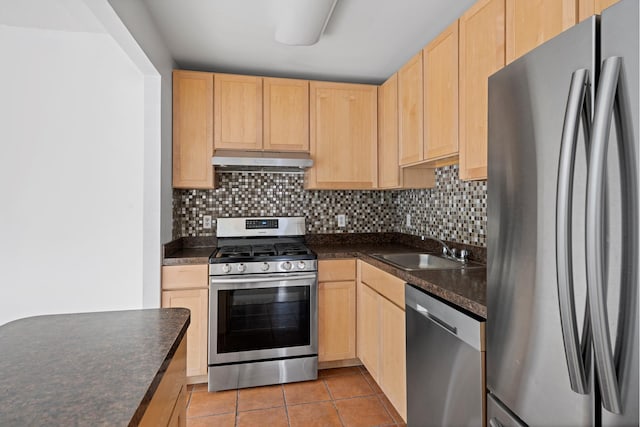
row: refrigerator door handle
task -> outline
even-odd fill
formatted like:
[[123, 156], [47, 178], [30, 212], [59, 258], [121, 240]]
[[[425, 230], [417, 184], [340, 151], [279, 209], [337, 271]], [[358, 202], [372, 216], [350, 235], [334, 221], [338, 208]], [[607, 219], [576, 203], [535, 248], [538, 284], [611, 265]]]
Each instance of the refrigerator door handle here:
[[585, 140], [588, 144], [590, 137], [591, 110], [590, 87], [588, 70], [580, 69], [573, 72], [566, 106], [558, 171], [556, 209], [556, 265], [560, 315], [566, 357], [570, 382], [572, 390], [580, 394], [588, 394], [588, 381], [585, 366], [589, 365], [588, 357], [591, 338], [588, 308], [585, 312], [582, 343], [581, 348], [576, 317], [572, 257], [572, 233], [571, 226], [574, 170], [580, 123], [582, 121]]
[[[606, 290], [605, 240], [602, 224], [605, 219], [604, 208], [606, 200], [605, 194], [606, 162], [612, 116], [615, 116], [620, 155], [621, 179], [621, 188], [623, 192], [622, 224], [624, 237], [622, 241], [624, 248], [621, 254], [621, 265], [627, 276], [621, 277], [620, 290], [622, 296], [620, 305], [618, 328], [629, 329], [624, 295], [636, 295], [629, 292], [636, 280], [635, 272], [638, 250], [638, 192], [635, 159], [626, 103], [619, 92], [619, 80], [622, 64], [622, 57], [608, 57], [603, 63], [595, 106], [589, 168], [587, 183], [586, 227], [587, 279], [590, 309], [593, 320], [593, 333], [595, 364], [599, 380], [603, 407], [612, 413], [621, 414], [623, 410], [621, 402], [620, 384], [624, 381], [619, 377], [624, 374], [618, 367], [611, 349], [611, 337], [608, 320]], [[616, 352], [620, 349], [616, 342]]]

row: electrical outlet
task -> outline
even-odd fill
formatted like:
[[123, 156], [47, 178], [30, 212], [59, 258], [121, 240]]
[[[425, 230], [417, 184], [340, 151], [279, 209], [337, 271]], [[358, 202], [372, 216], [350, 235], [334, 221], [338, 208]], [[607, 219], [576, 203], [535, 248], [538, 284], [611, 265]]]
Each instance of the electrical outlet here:
[[411, 227], [411, 214], [406, 214], [406, 227]]
[[346, 215], [342, 214], [340, 214], [336, 216], [338, 227], [345, 227], [346, 225]]
[[207, 215], [203, 216], [203, 228], [206, 229], [211, 229], [212, 227], [212, 219], [211, 215]]

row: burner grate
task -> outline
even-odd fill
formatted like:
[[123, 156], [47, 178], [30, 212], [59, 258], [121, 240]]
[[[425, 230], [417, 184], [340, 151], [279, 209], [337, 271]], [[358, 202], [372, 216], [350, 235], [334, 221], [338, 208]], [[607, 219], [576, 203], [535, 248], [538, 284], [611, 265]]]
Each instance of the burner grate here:
[[272, 245], [253, 245], [252, 247], [252, 251], [254, 256], [275, 256], [277, 253], [275, 247]]
[[304, 255], [309, 254], [309, 250], [306, 246], [302, 244], [290, 243], [284, 244], [276, 244], [275, 247], [278, 255], [285, 256], [300, 255]]
[[226, 246], [218, 249], [216, 253], [217, 258], [242, 257], [247, 257], [252, 255], [251, 246]]

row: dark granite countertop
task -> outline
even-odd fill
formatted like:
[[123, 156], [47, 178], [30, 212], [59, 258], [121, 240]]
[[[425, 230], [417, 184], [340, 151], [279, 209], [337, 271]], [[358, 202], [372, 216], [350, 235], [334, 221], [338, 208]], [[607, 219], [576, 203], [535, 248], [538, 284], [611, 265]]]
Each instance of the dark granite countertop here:
[[163, 245], [163, 265], [168, 266], [173, 265], [204, 264], [208, 263], [209, 256], [212, 254], [216, 247], [217, 241], [216, 237], [181, 237]]
[[138, 425], [189, 325], [189, 311], [185, 309], [153, 309], [140, 310], [37, 316], [13, 321], [0, 327], [0, 426], [46, 425], [51, 426], [115, 426]]
[[452, 303], [486, 320], [486, 268], [480, 267], [456, 270], [429, 270], [407, 271], [397, 268], [390, 264], [374, 258], [370, 254], [407, 252], [417, 250], [415, 246], [399, 243], [344, 243], [340, 244], [311, 244], [310, 246], [318, 256], [318, 260], [356, 257], [426, 291]]
[[[432, 240], [422, 240], [416, 236], [399, 233], [343, 233], [339, 234], [310, 234], [306, 236], [307, 243], [320, 259], [359, 258], [412, 284], [428, 292], [444, 299], [486, 320], [486, 268], [479, 268], [456, 270], [437, 270], [405, 271], [370, 256], [371, 254], [401, 252], [420, 250], [437, 253], [441, 249], [439, 243]], [[215, 237], [183, 238], [165, 244], [163, 265], [198, 264], [206, 263], [215, 246]], [[450, 244], [457, 249], [468, 249], [471, 253], [470, 259], [482, 264], [486, 264], [486, 248], [455, 243]]]

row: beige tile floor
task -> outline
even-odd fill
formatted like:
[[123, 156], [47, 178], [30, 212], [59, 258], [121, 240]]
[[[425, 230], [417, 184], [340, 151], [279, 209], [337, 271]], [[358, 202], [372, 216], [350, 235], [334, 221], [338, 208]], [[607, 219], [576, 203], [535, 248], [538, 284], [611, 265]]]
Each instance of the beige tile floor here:
[[349, 367], [323, 370], [319, 371], [318, 380], [296, 383], [208, 393], [206, 384], [200, 384], [189, 387], [187, 414], [187, 427], [219, 426], [240, 427], [256, 426], [283, 427], [343, 426], [348, 427], [405, 426], [401, 418], [375, 383], [368, 372], [362, 367]]

